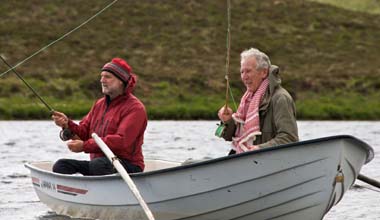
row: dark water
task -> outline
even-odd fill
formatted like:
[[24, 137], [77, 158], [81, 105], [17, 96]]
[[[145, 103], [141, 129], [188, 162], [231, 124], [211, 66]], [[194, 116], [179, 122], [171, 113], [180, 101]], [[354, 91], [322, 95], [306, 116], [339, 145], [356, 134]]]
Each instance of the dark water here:
[[[29, 171], [24, 167], [24, 163], [34, 161], [54, 161], [59, 158], [66, 157], [78, 159], [87, 159], [87, 154], [75, 154], [68, 151], [65, 145], [58, 137], [59, 129], [50, 121], [0, 121], [0, 220], [67, 220], [71, 218], [58, 215], [48, 209], [44, 204], [40, 203], [33, 189], [29, 175]], [[144, 154], [146, 158], [155, 158], [176, 161], [183, 161], [190, 158], [195, 159], [213, 158], [223, 156], [229, 151], [229, 144], [217, 138], [213, 135], [217, 122], [213, 121], [151, 121], [148, 125], [144, 147]], [[361, 122], [353, 121], [347, 122], [325, 121], [298, 121], [301, 140], [341, 134], [348, 134], [358, 137], [372, 146], [375, 150], [375, 159], [363, 167], [361, 174], [380, 180], [380, 160], [378, 156], [380, 152], [380, 122]], [[376, 220], [380, 219], [380, 190], [357, 180], [356, 186], [346, 193], [342, 201], [328, 213], [324, 220], [348, 220], [353, 219]]]

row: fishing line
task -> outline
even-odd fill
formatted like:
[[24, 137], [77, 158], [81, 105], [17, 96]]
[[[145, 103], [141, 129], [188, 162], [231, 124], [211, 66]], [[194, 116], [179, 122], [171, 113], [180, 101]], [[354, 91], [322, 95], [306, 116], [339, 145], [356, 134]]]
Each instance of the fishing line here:
[[53, 41], [47, 45], [38, 50], [34, 53], [6, 71], [0, 74], [0, 78], [1, 77], [11, 71], [18, 67], [33, 57], [37, 55], [49, 47], [65, 38], [66, 37], [86, 24], [92, 20], [99, 15], [119, 0], [115, 0], [109, 4], [92, 16], [85, 21], [81, 24], [68, 32], [57, 39]]
[[44, 100], [33, 88], [12, 66], [0, 55], [0, 59], [14, 72], [19, 79], [21, 79], [24, 84], [35, 94], [44, 105], [48, 108], [50, 112], [52, 112], [54, 111], [52, 107], [48, 104]]

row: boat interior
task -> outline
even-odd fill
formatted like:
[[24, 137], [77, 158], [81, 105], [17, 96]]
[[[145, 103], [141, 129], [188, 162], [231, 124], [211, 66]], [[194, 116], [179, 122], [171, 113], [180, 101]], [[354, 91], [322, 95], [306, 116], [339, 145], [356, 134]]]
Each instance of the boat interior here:
[[[159, 160], [147, 159], [149, 160], [145, 160], [145, 168], [144, 172], [157, 170], [174, 167], [181, 165], [181, 163], [179, 162], [167, 161], [163, 160]], [[45, 161], [47, 162], [40, 162], [30, 163], [34, 166], [40, 169], [45, 170], [51, 172], [52, 170], [53, 162], [49, 162]]]

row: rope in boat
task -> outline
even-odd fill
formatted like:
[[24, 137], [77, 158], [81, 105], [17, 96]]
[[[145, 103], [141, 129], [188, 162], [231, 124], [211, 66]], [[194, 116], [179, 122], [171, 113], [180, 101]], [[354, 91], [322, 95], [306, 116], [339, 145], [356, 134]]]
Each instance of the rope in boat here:
[[233, 96], [232, 91], [229, 80], [230, 64], [230, 42], [231, 36], [230, 32], [231, 26], [231, 5], [230, 0], [227, 0], [227, 19], [228, 23], [227, 28], [227, 36], [226, 45], [227, 49], [226, 62], [226, 72], [225, 76], [226, 84], [225, 105], [225, 108], [224, 113], [227, 113], [227, 110], [229, 97], [230, 95], [236, 111], [237, 108], [236, 103]]
[[96, 13], [78, 26], [71, 30], [55, 40], [35, 52], [34, 53], [12, 67], [6, 71], [0, 74], [0, 78], [1, 77], [11, 71], [18, 67], [33, 57], [37, 55], [49, 47], [60, 41], [83, 26], [88, 23], [96, 17], [98, 16], [113, 5], [113, 4], [117, 2], [119, 0], [114, 0]]

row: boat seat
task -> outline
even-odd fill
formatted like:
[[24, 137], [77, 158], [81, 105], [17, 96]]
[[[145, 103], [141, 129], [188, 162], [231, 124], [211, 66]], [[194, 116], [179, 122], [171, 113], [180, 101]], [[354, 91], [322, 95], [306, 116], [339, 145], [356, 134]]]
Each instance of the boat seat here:
[[144, 172], [151, 171], [168, 168], [179, 166], [182, 164], [179, 162], [168, 161], [162, 160], [151, 160], [147, 159], [149, 160], [145, 160], [145, 167]]

